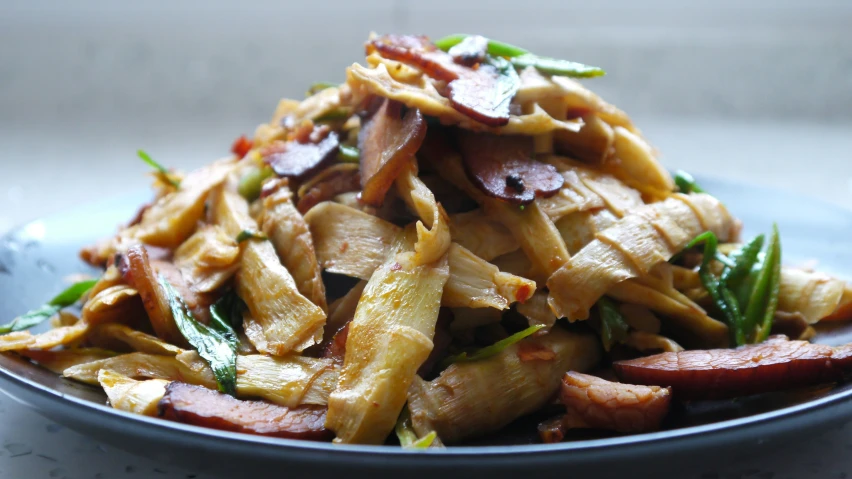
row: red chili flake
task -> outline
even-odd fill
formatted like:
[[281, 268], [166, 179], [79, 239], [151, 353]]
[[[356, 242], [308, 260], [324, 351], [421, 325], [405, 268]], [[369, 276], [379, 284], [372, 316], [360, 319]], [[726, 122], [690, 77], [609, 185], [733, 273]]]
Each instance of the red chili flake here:
[[244, 135], [236, 139], [232, 145], [231, 150], [237, 157], [241, 159], [245, 157], [252, 148], [253, 146], [253, 141], [249, 139]]
[[530, 286], [525, 284], [519, 287], [516, 294], [517, 300], [518, 302], [523, 303], [529, 299], [531, 295], [531, 290]]

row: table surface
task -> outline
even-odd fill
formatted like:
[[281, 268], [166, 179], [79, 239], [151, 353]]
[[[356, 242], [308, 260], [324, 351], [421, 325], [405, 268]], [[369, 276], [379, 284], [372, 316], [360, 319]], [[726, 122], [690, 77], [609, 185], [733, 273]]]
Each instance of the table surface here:
[[[73, 130], [49, 143], [36, 141], [37, 132], [5, 131], [3, 140], [5, 158], [26, 158], [27, 162], [4, 162], [0, 185], [0, 195], [11, 205], [0, 213], [0, 231], [42, 215], [58, 212], [77, 202], [98, 197], [107, 197], [146, 187], [145, 168], [135, 158], [136, 147], [143, 146], [166, 164], [188, 168], [226, 152], [229, 140], [238, 133], [252, 131], [246, 125], [224, 124], [176, 138], [165, 131], [135, 135], [133, 131], [105, 142], [95, 141], [97, 134]], [[668, 167], [776, 186], [814, 195], [852, 208], [852, 161], [848, 160], [852, 145], [851, 125], [828, 125], [754, 122], [748, 123], [680, 122], [649, 119], [637, 122], [659, 149]], [[207, 478], [211, 476], [179, 469], [134, 456], [91, 440], [45, 419], [4, 395], [0, 401], [0, 478], [40, 477], [61, 478]], [[727, 464], [714, 471], [696, 471], [689, 479], [769, 478], [852, 478], [852, 426], [840, 426], [817, 437], [804, 438], [789, 449], [743, 462]], [[66, 160], [57, 167], [56, 157], [61, 154]]]

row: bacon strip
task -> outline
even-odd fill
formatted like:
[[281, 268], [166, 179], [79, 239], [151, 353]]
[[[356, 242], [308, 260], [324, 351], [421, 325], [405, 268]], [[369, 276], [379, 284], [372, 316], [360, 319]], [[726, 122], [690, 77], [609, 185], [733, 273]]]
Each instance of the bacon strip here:
[[516, 136], [505, 136], [459, 131], [457, 136], [467, 176], [482, 192], [490, 196], [517, 204], [529, 204], [537, 197], [549, 197], [557, 194], [564, 184], [564, 178], [553, 165], [538, 161], [534, 158], [532, 137]]
[[671, 387], [677, 399], [714, 399], [729, 398], [837, 381], [852, 370], [852, 344], [837, 347], [815, 344], [804, 341], [790, 341], [784, 336], [774, 336], [762, 344], [744, 346], [736, 349], [691, 350], [674, 353], [669, 352], [647, 357], [614, 363], [614, 368], [620, 379], [630, 383]]
[[488, 63], [478, 63], [475, 69], [455, 62], [453, 56], [437, 49], [426, 37], [391, 35], [385, 35], [372, 40], [367, 46], [368, 55], [375, 49], [385, 58], [401, 62], [418, 68], [434, 79], [447, 82], [448, 96], [453, 108], [472, 119], [489, 126], [503, 126], [509, 123], [510, 113], [508, 108], [520, 85], [520, 80], [510, 65], [502, 70]]
[[158, 407], [160, 417], [182, 423], [228, 431], [265, 436], [306, 440], [329, 441], [333, 436], [324, 426], [327, 408], [315, 406], [302, 406], [295, 408], [288, 408], [259, 401], [245, 401], [202, 387], [173, 381], [166, 388], [166, 392]]
[[362, 187], [361, 200], [369, 205], [380, 206], [383, 202], [384, 198], [389, 189], [422, 144], [426, 134], [426, 123], [418, 109], [410, 109], [403, 114], [403, 107], [401, 103], [385, 99], [381, 106], [360, 131], [358, 141], [361, 152], [361, 183]]

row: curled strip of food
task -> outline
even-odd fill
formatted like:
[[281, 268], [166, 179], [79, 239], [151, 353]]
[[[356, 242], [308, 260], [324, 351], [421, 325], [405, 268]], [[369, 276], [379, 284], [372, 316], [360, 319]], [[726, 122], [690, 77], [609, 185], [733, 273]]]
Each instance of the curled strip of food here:
[[378, 206], [382, 204], [387, 193], [394, 181], [407, 166], [423, 142], [426, 134], [426, 122], [418, 109], [413, 108], [403, 112], [403, 104], [386, 98], [376, 112], [365, 122], [358, 136], [358, 143], [361, 154], [361, 182], [362, 186], [361, 199], [365, 203]]
[[671, 391], [667, 388], [617, 383], [586, 374], [570, 371], [563, 376], [559, 400], [568, 408], [562, 424], [568, 427], [581, 427], [611, 430], [623, 433], [638, 433], [658, 430], [668, 412], [671, 400]]
[[813, 324], [830, 315], [837, 310], [846, 287], [845, 282], [820, 273], [791, 268], [783, 268], [781, 274], [778, 310], [787, 313], [799, 313], [809, 324]]
[[606, 206], [602, 197], [586, 186], [576, 171], [568, 170], [559, 172], [566, 182], [557, 194], [549, 198], [539, 198], [538, 203], [552, 221], [556, 222], [569, 215], [576, 213], [600, 209]]
[[365, 288], [348, 331], [345, 360], [337, 387], [330, 397], [327, 426], [337, 434], [336, 442], [351, 443], [381, 444], [392, 430], [406, 400], [405, 394], [417, 371], [429, 355], [433, 347], [433, 338], [443, 290], [449, 276], [449, 268], [445, 257], [430, 266], [413, 262], [409, 238], [400, 237], [385, 261], [372, 275]]
[[[368, 280], [391, 251], [391, 241], [403, 234], [402, 229], [384, 220], [343, 205], [323, 202], [306, 215], [306, 220], [310, 226], [317, 249], [317, 256], [321, 265], [328, 271]], [[535, 291], [536, 283], [530, 280], [503, 272], [459, 245], [453, 243], [448, 250], [450, 276], [444, 288], [442, 305], [454, 307], [487, 307], [506, 309], [512, 302], [525, 300]]]
[[[839, 321], [852, 319], [852, 284], [848, 283], [844, 286], [844, 290], [837, 308], [830, 316], [821, 319], [828, 321]], [[782, 282], [783, 280], [783, 268], [782, 270]]]
[[240, 249], [234, 237], [230, 237], [220, 227], [209, 225], [201, 228], [174, 252], [174, 263], [180, 270], [188, 286], [194, 291], [201, 293], [211, 293], [221, 288], [227, 283], [237, 270]]
[[235, 163], [231, 160], [223, 160], [197, 170], [189, 174], [181, 183], [181, 188], [161, 198], [144, 212], [140, 223], [127, 229], [122, 235], [148, 245], [157, 246], [172, 249], [176, 248], [192, 235], [204, 214], [204, 206], [209, 193], [225, 180], [226, 176], [234, 169]]
[[732, 237], [735, 230], [734, 221], [722, 204], [707, 195], [700, 194], [687, 196], [675, 195], [664, 201], [640, 207], [611, 227], [597, 234], [596, 239], [585, 247], [548, 280], [551, 308], [558, 317], [565, 317], [572, 321], [586, 319], [593, 304], [615, 285], [628, 279], [648, 274], [654, 266], [669, 259], [684, 248], [691, 239], [706, 230], [711, 231], [724, 240]]
[[300, 293], [324, 311], [328, 310], [325, 291], [310, 232], [307, 224], [292, 202], [292, 193], [288, 187], [286, 180], [280, 180], [264, 188], [267, 195], [263, 200], [263, 210], [258, 221], [261, 228], [271, 241], [283, 265], [292, 276]]
[[565, 242], [566, 247], [571, 255], [575, 255], [583, 248], [594, 240], [597, 234], [614, 225], [619, 219], [606, 209], [599, 209], [592, 211], [580, 211], [566, 215], [554, 223], [556, 227]]
[[134, 288], [123, 284], [119, 284], [102, 290], [91, 296], [84, 306], [80, 316], [88, 324], [96, 324], [111, 323], [119, 321], [126, 322], [131, 322], [138, 319], [144, 319], [144, 309], [138, 293]]
[[614, 150], [614, 158], [605, 167], [626, 183], [653, 198], [666, 198], [674, 188], [674, 182], [670, 174], [657, 159], [650, 146], [642, 137], [621, 126], [615, 126], [613, 130], [614, 134], [613, 146]]
[[[186, 341], [176, 326], [169, 304], [167, 296], [160, 286], [157, 276], [144, 246], [131, 246], [123, 256], [121, 268], [128, 283], [138, 291], [152, 327], [157, 336], [173, 344], [186, 345]], [[183, 285], [183, 281], [169, 282], [173, 284]]]
[[98, 382], [106, 394], [112, 407], [124, 411], [149, 416], [158, 416], [158, 404], [165, 394], [169, 381], [158, 379], [153, 379], [138, 381], [109, 370], [101, 370], [98, 375]]
[[736, 349], [692, 350], [664, 353], [632, 360], [613, 363], [615, 370], [621, 380], [631, 383], [671, 387], [677, 399], [715, 399], [735, 397], [837, 381], [852, 370], [852, 345], [833, 347], [800, 341], [791, 341], [783, 336], [773, 336], [764, 343], [744, 346]]
[[285, 142], [276, 142], [264, 148], [261, 153], [266, 163], [274, 170], [276, 174], [282, 177], [301, 179], [311, 175], [334, 158], [339, 145], [339, 138], [336, 132], [328, 132], [326, 137], [316, 142], [301, 142], [296, 140]]
[[469, 179], [486, 195], [517, 204], [529, 204], [537, 197], [549, 197], [555, 195], [562, 187], [565, 180], [552, 165], [540, 162], [534, 158], [532, 141], [531, 137], [498, 135], [460, 131], [457, 135], [465, 169]]
[[[597, 363], [601, 355], [599, 341], [592, 335], [577, 335], [555, 327], [549, 334], [528, 338], [505, 349], [495, 356], [475, 362], [455, 363], [441, 373], [437, 379], [428, 382], [416, 377], [408, 395], [413, 425], [419, 436], [435, 430], [444, 443], [452, 443], [498, 430], [516, 419], [539, 409], [547, 403], [559, 389], [560, 379], [566, 370], [588, 370]], [[551, 352], [545, 359], [522, 360], [520, 353], [525, 349], [536, 349], [538, 357], [543, 350]]]
[[[286, 407], [294, 407], [302, 404], [325, 405], [337, 381], [338, 370], [331, 360], [294, 356], [279, 358], [261, 355], [240, 355], [237, 361], [237, 395], [243, 397], [259, 397]], [[215, 389], [217, 385], [211, 369], [195, 352], [185, 352], [175, 356], [165, 356], [135, 352], [70, 367], [63, 372], [63, 376], [90, 384], [97, 384], [98, 375], [101, 371], [108, 370], [133, 379], [161, 379], [171, 381], [180, 381]]]
[[338, 163], [327, 168], [305, 182], [301, 184], [297, 193], [298, 198], [297, 209], [303, 215], [319, 203], [332, 200], [340, 195], [351, 193], [357, 197], [361, 187], [359, 165], [348, 163]]
[[556, 322], [558, 320], [547, 305], [547, 292], [540, 291], [535, 293], [528, 301], [517, 305], [517, 311], [528, 320], [530, 326], [543, 325], [542, 331], [549, 332]]
[[400, 195], [412, 211], [416, 213], [421, 220], [416, 223], [417, 241], [414, 246], [415, 256], [414, 261], [418, 264], [427, 264], [435, 262], [445, 255], [451, 243], [448, 215], [436, 201], [434, 195], [429, 189], [417, 176], [417, 170], [415, 161], [409, 161], [397, 180], [397, 188]]
[[653, 352], [676, 352], [683, 351], [684, 348], [672, 340], [660, 335], [643, 331], [631, 331], [628, 335], [624, 342], [625, 345], [644, 353]]
[[[301, 351], [321, 341], [326, 316], [323, 310], [300, 293], [293, 277], [281, 263], [270, 241], [250, 240], [243, 242], [241, 259], [235, 282], [237, 294], [246, 304], [251, 314], [246, 316], [250, 321], [245, 326], [246, 333], [254, 346], [262, 353], [278, 355]], [[250, 217], [246, 200], [230, 189], [222, 187], [214, 195], [213, 214], [217, 224], [235, 238], [244, 230], [257, 231], [257, 223]]]
[[228, 431], [265, 436], [318, 441], [331, 439], [331, 433], [325, 429], [325, 408], [313, 406], [289, 408], [258, 401], [244, 401], [206, 388], [178, 382], [172, 382], [165, 387], [165, 394], [158, 404], [159, 414], [163, 418], [178, 422]]
[[554, 149], [560, 153], [565, 153], [572, 157], [577, 158], [592, 165], [599, 166], [603, 165], [609, 160], [613, 153], [614, 133], [612, 127], [593, 113], [586, 113], [582, 111], [581, 117], [583, 121], [583, 127], [577, 132], [562, 130], [554, 132], [553, 137]]

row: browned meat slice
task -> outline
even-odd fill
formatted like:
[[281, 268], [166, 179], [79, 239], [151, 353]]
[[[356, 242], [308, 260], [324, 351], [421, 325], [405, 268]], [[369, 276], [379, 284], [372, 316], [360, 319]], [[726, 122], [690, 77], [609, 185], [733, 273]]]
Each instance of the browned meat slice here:
[[202, 387], [179, 382], [172, 382], [167, 386], [165, 395], [158, 406], [160, 416], [169, 420], [204, 427], [256, 435], [307, 440], [324, 441], [332, 439], [333, 434], [324, 427], [327, 407], [304, 406], [289, 408], [259, 401], [245, 401]]
[[477, 63], [473, 69], [455, 62], [453, 56], [437, 49], [426, 37], [387, 35], [372, 40], [367, 46], [368, 54], [376, 49], [383, 57], [417, 67], [433, 79], [447, 82], [448, 95], [453, 108], [472, 119], [489, 126], [503, 126], [508, 124], [510, 117], [509, 106], [517, 91], [521, 81], [510, 65], [500, 69], [490, 63]]
[[569, 371], [563, 378], [560, 396], [561, 401], [565, 404], [573, 427], [583, 426], [589, 428], [613, 430], [624, 433], [636, 433], [657, 430], [668, 412], [671, 398], [671, 391], [667, 388], [617, 383], [593, 376]]
[[408, 109], [403, 115], [403, 104], [386, 99], [360, 131], [358, 141], [361, 152], [361, 179], [362, 187], [361, 200], [368, 204], [377, 206], [381, 205], [387, 192], [412, 157], [420, 147], [426, 135], [426, 123], [418, 109]]
[[852, 371], [852, 344], [836, 347], [814, 344], [804, 341], [790, 341], [784, 336], [773, 336], [764, 343], [745, 346], [735, 349], [695, 350], [666, 353], [615, 363], [614, 368], [620, 379], [632, 383], [672, 387], [675, 396], [679, 399], [720, 399], [781, 390], [841, 380], [845, 373]]
[[490, 196], [517, 204], [530, 204], [537, 196], [544, 197], [554, 196], [564, 184], [564, 178], [554, 166], [538, 161], [534, 158], [532, 137], [514, 136], [504, 136], [464, 131], [459, 131], [458, 139], [465, 169], [469, 178], [481, 191]]
[[270, 165], [278, 176], [299, 179], [309, 176], [317, 171], [325, 164], [334, 158], [339, 146], [339, 139], [337, 133], [330, 131], [325, 138], [316, 142], [305, 142], [293, 141], [276, 143], [265, 148], [261, 153], [266, 163]]

